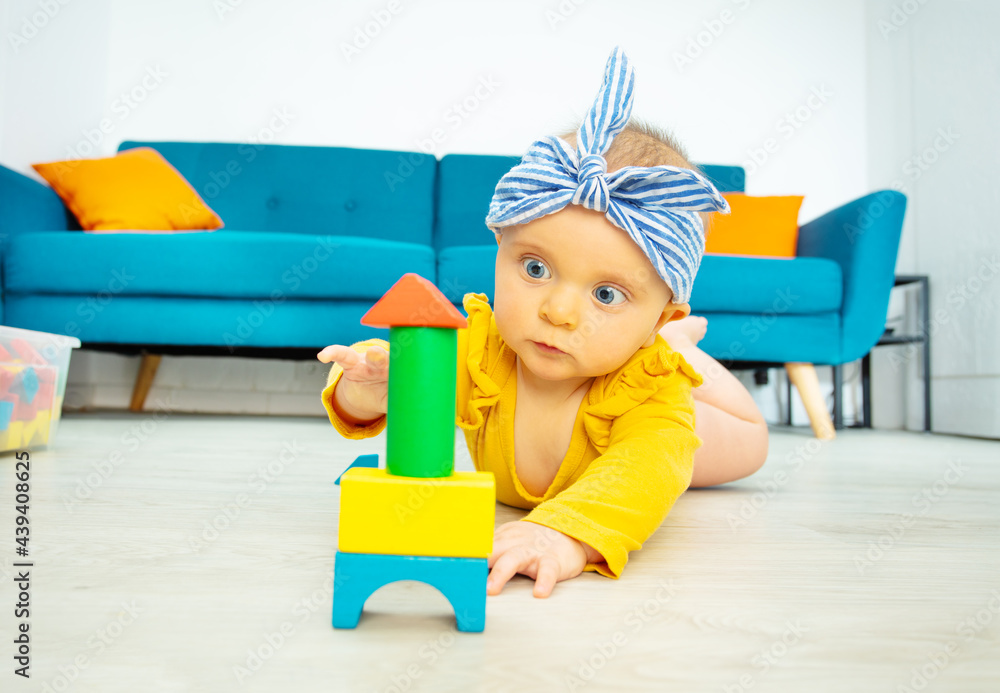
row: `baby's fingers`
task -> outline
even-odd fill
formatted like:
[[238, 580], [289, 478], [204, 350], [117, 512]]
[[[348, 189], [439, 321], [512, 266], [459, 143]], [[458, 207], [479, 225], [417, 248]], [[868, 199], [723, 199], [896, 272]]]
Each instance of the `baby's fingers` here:
[[495, 560], [487, 582], [487, 594], [492, 595], [498, 595], [509, 580], [516, 574], [527, 568], [531, 561], [523, 552], [511, 550], [505, 553]]
[[384, 371], [388, 366], [388, 352], [383, 348], [379, 346], [371, 346], [365, 353], [366, 362], [370, 367], [373, 372]]
[[326, 363], [335, 362], [344, 370], [346, 378], [357, 381], [385, 381], [388, 376], [388, 352], [380, 346], [371, 346], [363, 354], [351, 347], [340, 345], [331, 345], [320, 351], [317, 355], [318, 360]]
[[559, 579], [561, 571], [559, 561], [555, 558], [549, 555], [539, 556], [533, 596], [537, 598], [546, 598], [550, 595]]
[[346, 369], [360, 362], [360, 354], [350, 347], [341, 345], [330, 345], [321, 350], [317, 355], [318, 360], [325, 363], [336, 362]]

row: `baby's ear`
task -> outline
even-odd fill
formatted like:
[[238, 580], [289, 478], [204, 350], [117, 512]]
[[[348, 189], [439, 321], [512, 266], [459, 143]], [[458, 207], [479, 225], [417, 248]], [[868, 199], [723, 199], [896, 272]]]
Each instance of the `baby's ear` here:
[[498, 246], [500, 245], [501, 241], [501, 234], [496, 232], [494, 232], [495, 238]]
[[689, 303], [676, 304], [674, 303], [668, 303], [661, 314], [654, 329], [648, 339], [643, 343], [643, 347], [648, 347], [652, 346], [658, 333], [669, 322], [682, 319], [690, 314], [690, 307]]
[[663, 321], [663, 325], [669, 322], [682, 319], [686, 317], [690, 314], [691, 310], [689, 303], [680, 303], [682, 304], [668, 303], [661, 315], [661, 318], [669, 313], [669, 317]]

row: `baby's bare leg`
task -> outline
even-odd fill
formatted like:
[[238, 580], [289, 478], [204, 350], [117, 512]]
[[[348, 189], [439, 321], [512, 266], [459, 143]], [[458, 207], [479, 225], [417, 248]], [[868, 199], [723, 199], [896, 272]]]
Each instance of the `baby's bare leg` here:
[[693, 390], [695, 405], [695, 432], [703, 441], [703, 445], [696, 451], [693, 476], [690, 487], [711, 486], [746, 477], [758, 470], [766, 460], [768, 447], [768, 432], [767, 425], [751, 395], [737, 378], [716, 360], [697, 347], [695, 342], [705, 333], [705, 318], [689, 317], [668, 324], [660, 332], [674, 350], [679, 352], [703, 377], [704, 383]]
[[718, 485], [749, 476], [758, 470], [766, 460], [768, 449], [768, 430], [765, 422], [749, 422], [696, 398], [695, 403], [696, 420], [695, 431], [704, 443], [695, 453], [694, 468], [690, 488]]

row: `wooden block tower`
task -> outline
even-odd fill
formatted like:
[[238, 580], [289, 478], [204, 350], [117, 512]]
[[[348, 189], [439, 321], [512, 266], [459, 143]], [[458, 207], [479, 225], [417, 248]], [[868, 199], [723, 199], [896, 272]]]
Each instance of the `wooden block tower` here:
[[400, 580], [416, 580], [435, 586], [452, 603], [459, 631], [481, 632], [485, 626], [487, 559], [492, 549], [495, 503], [495, 481], [491, 472], [454, 472], [457, 329], [466, 327], [466, 319], [431, 282], [413, 273], [404, 275], [362, 318], [362, 324], [390, 329], [386, 469], [377, 468], [377, 455], [361, 455], [337, 480], [341, 487], [340, 525], [335, 567], [332, 623], [335, 628], [355, 628], [367, 599], [378, 587]]

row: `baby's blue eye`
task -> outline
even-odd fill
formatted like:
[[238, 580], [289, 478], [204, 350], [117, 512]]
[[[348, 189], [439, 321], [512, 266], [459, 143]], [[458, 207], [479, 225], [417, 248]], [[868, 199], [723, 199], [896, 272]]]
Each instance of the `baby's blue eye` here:
[[532, 258], [524, 258], [522, 261], [522, 266], [529, 277], [537, 279], [543, 279], [548, 278], [549, 273], [544, 263]]
[[624, 293], [619, 290], [607, 285], [602, 285], [593, 292], [598, 301], [606, 305], [618, 305], [622, 303], [626, 300]]

